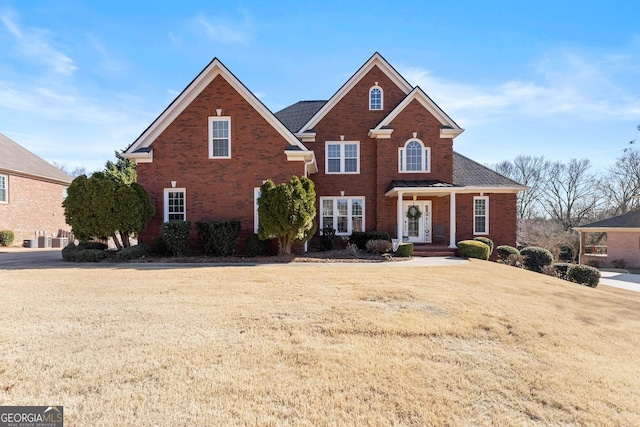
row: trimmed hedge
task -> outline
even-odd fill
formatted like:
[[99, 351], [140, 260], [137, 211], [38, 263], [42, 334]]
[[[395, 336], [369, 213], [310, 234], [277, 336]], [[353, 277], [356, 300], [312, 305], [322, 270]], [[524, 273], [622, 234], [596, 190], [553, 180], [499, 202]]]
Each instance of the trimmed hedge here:
[[569, 267], [574, 264], [566, 263], [553, 263], [552, 265], [555, 270], [556, 275], [557, 277], [562, 279], [567, 280], [567, 275]]
[[153, 239], [151, 248], [151, 252], [160, 255], [167, 255], [169, 254], [164, 237], [165, 236], [159, 235]]
[[118, 251], [116, 255], [116, 259], [120, 261], [128, 261], [134, 259], [138, 259], [143, 257], [148, 253], [145, 247], [141, 245], [134, 245], [136, 246], [125, 247]]
[[73, 243], [71, 243], [62, 249], [62, 256], [63, 260], [71, 262], [98, 262], [107, 258], [107, 252], [106, 254], [107, 245], [99, 242], [82, 242], [77, 246]]
[[236, 220], [205, 220], [196, 222], [196, 228], [199, 240], [204, 253], [210, 256], [226, 256], [233, 255], [238, 241], [241, 225], [240, 221]]
[[252, 233], [246, 236], [246, 257], [264, 256], [268, 255], [268, 244], [266, 240], [260, 240], [257, 234]]
[[14, 232], [10, 230], [1, 230], [0, 233], [0, 246], [8, 246], [12, 244], [15, 238]]
[[510, 255], [520, 255], [520, 251], [516, 248], [508, 245], [501, 245], [496, 248], [496, 251], [499, 258], [500, 259], [506, 263]]
[[413, 251], [414, 247], [413, 243], [402, 242], [404, 243], [400, 243], [395, 253], [397, 256], [402, 257], [409, 257], [413, 255]]
[[490, 249], [489, 245], [477, 240], [464, 240], [457, 243], [458, 256], [465, 258], [474, 258], [484, 260], [488, 260], [490, 253]]
[[107, 254], [105, 250], [97, 249], [82, 249], [75, 252], [74, 261], [77, 262], [98, 262], [103, 260], [107, 258]]
[[390, 234], [386, 232], [376, 231], [371, 231], [369, 232], [354, 232], [350, 235], [348, 239], [348, 243], [352, 243], [356, 245], [359, 249], [364, 250], [366, 249], [366, 243], [370, 240], [386, 240], [391, 242]]
[[594, 288], [598, 285], [601, 274], [597, 269], [586, 265], [578, 264], [572, 264], [568, 269], [566, 276], [567, 280], [586, 286]]
[[526, 247], [519, 252], [525, 257], [524, 260], [525, 267], [530, 270], [537, 272], [542, 272], [543, 267], [553, 264], [553, 257], [550, 251], [544, 248], [531, 246], [533, 247]]
[[392, 251], [393, 247], [392, 242], [385, 240], [380, 239], [376, 240], [371, 240], [367, 241], [366, 246], [367, 251], [377, 254], [382, 254], [387, 253]]
[[188, 243], [191, 226], [191, 221], [174, 221], [172, 222], [166, 222], [162, 224], [163, 239], [165, 243], [168, 253], [174, 255], [179, 256], [184, 255], [188, 247]]
[[479, 241], [488, 245], [490, 249], [489, 256], [493, 253], [494, 247], [494, 243], [490, 238], [479, 236], [480, 237], [475, 237], [473, 240]]

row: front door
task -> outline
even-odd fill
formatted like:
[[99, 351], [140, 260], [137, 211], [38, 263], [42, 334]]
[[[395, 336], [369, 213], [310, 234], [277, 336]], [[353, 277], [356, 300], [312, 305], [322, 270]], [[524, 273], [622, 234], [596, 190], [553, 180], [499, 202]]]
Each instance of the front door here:
[[421, 243], [431, 243], [432, 239], [431, 216], [431, 201], [403, 201], [403, 239], [410, 242]]

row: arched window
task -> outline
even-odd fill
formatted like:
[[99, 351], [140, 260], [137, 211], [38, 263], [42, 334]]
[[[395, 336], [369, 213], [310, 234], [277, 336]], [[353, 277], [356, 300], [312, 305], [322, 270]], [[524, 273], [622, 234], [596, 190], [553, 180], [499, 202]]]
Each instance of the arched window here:
[[369, 110], [383, 110], [383, 91], [379, 86], [375, 86], [370, 89], [369, 94]]
[[430, 172], [430, 147], [424, 147], [424, 144], [418, 139], [413, 138], [407, 141], [404, 146], [399, 148], [399, 172]]

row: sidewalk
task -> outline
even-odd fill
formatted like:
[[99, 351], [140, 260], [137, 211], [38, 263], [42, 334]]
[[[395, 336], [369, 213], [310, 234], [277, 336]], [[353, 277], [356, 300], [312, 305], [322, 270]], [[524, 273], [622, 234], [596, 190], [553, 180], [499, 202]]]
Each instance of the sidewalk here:
[[601, 275], [600, 284], [606, 285], [623, 289], [640, 292], [640, 275], [627, 273], [625, 270], [604, 269], [606, 270], [601, 270]]

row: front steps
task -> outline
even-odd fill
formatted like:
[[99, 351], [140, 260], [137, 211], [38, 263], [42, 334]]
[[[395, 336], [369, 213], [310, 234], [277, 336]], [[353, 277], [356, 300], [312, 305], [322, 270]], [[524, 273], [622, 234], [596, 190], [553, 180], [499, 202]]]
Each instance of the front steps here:
[[414, 247], [413, 256], [418, 257], [452, 257], [456, 256], [457, 248], [450, 248], [445, 245], [439, 245], [414, 243]]

